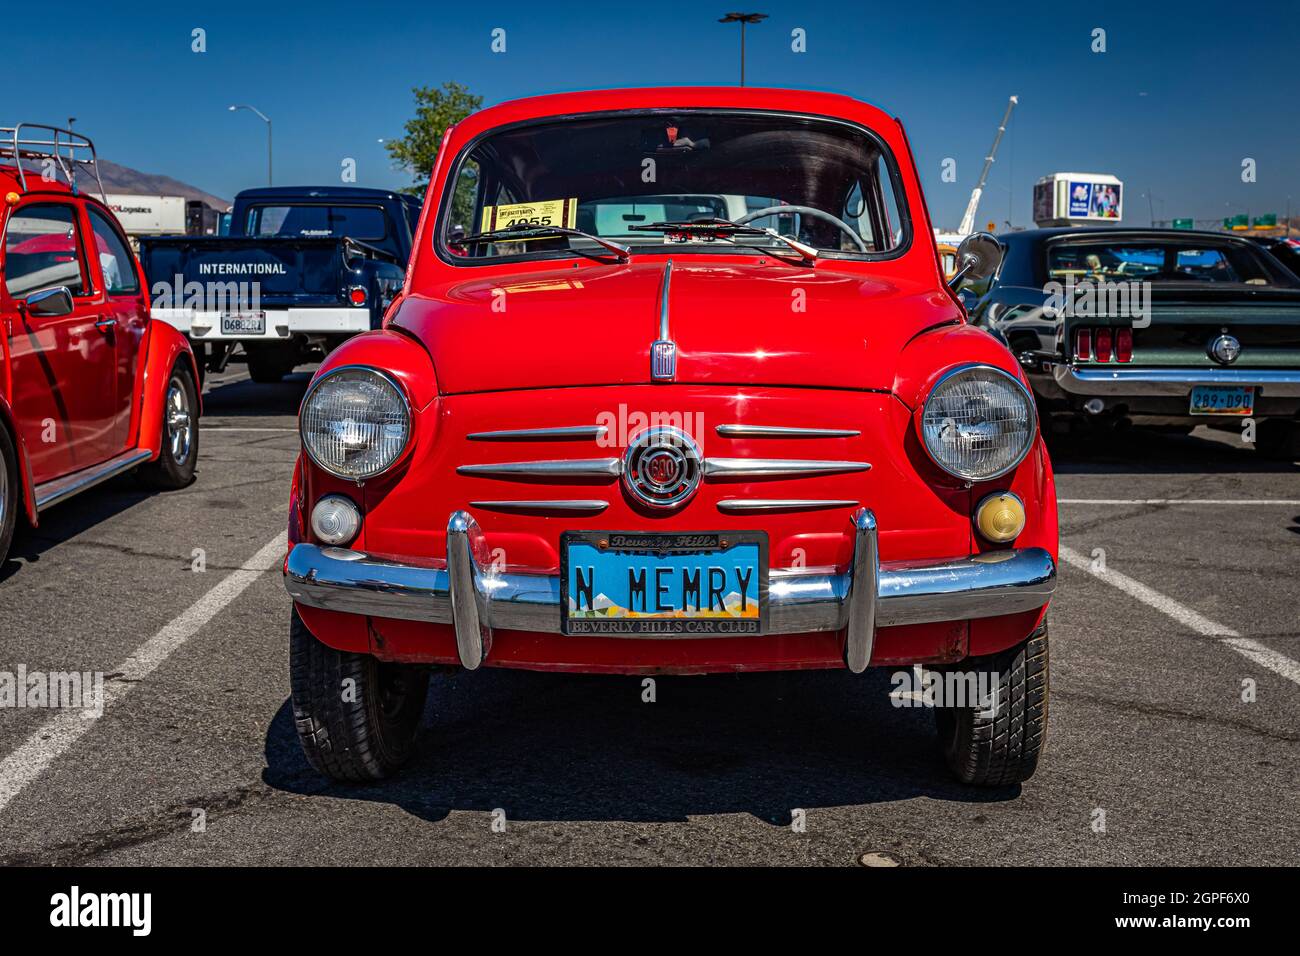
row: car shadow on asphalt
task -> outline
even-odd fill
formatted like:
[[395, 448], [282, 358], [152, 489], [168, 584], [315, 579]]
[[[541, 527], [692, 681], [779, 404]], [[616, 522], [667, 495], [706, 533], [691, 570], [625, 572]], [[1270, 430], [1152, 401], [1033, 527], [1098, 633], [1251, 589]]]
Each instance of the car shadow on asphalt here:
[[1210, 474], [1223, 473], [1300, 475], [1300, 463], [1267, 459], [1235, 433], [1201, 428], [1188, 435], [1173, 434], [1153, 429], [1134, 427], [1127, 430], [1048, 436], [1048, 448], [1055, 472], [1059, 474]]
[[509, 821], [681, 822], [693, 815], [747, 813], [774, 826], [789, 826], [793, 810], [890, 802], [918, 797], [980, 804], [1016, 799], [1021, 788], [979, 789], [960, 785], [950, 777], [936, 748], [932, 714], [927, 709], [892, 706], [890, 670], [878, 668], [858, 677], [844, 670], [655, 678], [653, 703], [643, 701], [645, 678], [546, 674], [488, 668], [477, 672], [435, 673], [415, 757], [396, 779], [364, 787], [330, 783], [310, 769], [295, 737], [291, 704], [287, 700], [267, 728], [264, 782], [285, 792], [386, 803], [433, 822], [456, 810], [503, 811]]
[[246, 378], [229, 381], [215, 381], [211, 378], [206, 382], [202, 399], [204, 417], [225, 416], [247, 418], [263, 418], [279, 416], [297, 416], [301, 402], [313, 375], [313, 371], [300, 371], [286, 375], [282, 382], [271, 384], [258, 384]]
[[32, 528], [21, 516], [7, 559], [0, 563], [0, 585], [17, 575], [25, 565], [38, 563], [46, 552], [67, 542], [98, 524], [134, 507], [142, 501], [161, 492], [143, 487], [131, 475], [116, 478], [41, 513], [39, 527]]

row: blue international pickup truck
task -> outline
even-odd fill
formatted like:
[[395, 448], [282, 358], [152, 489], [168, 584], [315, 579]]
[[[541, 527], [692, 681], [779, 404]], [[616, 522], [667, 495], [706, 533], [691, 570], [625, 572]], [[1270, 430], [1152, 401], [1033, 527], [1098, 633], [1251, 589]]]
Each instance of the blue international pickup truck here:
[[357, 187], [268, 187], [245, 190], [234, 199], [228, 236], [149, 236], [140, 239], [140, 258], [150, 283], [153, 318], [169, 323], [189, 337], [202, 371], [223, 369], [237, 345], [244, 351], [252, 380], [259, 382], [277, 382], [297, 365], [318, 360], [349, 336], [378, 327], [386, 308], [402, 285], [421, 205], [419, 198], [397, 192]]

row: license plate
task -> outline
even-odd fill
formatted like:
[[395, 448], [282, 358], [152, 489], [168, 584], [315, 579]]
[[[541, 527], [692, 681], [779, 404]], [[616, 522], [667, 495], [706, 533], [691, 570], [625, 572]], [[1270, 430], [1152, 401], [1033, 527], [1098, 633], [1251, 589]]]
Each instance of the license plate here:
[[755, 635], [764, 633], [767, 616], [768, 570], [768, 542], [765, 532], [644, 533], [640, 532], [565, 532], [561, 540], [561, 632], [572, 635], [633, 635], [681, 637], [720, 635]]
[[226, 335], [261, 335], [265, 333], [265, 312], [250, 312], [246, 313], [223, 313], [221, 317], [221, 334]]
[[1189, 413], [1193, 415], [1226, 415], [1247, 416], [1252, 414], [1255, 390], [1254, 386], [1197, 385], [1191, 391]]

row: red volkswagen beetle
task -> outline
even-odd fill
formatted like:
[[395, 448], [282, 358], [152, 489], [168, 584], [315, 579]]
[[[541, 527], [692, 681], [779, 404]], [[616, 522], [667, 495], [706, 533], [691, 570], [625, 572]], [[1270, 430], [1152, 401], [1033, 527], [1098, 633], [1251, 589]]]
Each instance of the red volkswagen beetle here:
[[151, 322], [145, 277], [115, 216], [104, 203], [73, 187], [78, 175], [98, 185], [93, 144], [86, 137], [53, 127], [21, 124], [0, 130], [0, 350], [0, 564], [7, 556], [20, 510], [34, 526], [41, 511], [118, 474], [133, 470], [155, 488], [179, 488], [192, 482], [197, 455], [199, 402], [196, 367], [187, 341], [168, 325]]
[[[385, 777], [407, 758], [427, 693], [427, 664], [642, 675], [925, 665], [937, 674], [929, 690], [978, 686], [978, 695], [934, 694], [941, 746], [960, 780], [997, 786], [1029, 778], [1043, 746], [1047, 705], [1047, 606], [1055, 585], [1057, 521], [1052, 473], [1027, 385], [1011, 353], [967, 319], [944, 278], [914, 163], [898, 120], [846, 96], [780, 90], [680, 88], [562, 94], [512, 102], [472, 114], [441, 142], [405, 288], [380, 329], [339, 347], [317, 373], [300, 410], [302, 451], [294, 477], [285, 578], [294, 606], [290, 629], [292, 694], [298, 731], [312, 765], [338, 779]], [[992, 273], [997, 243], [975, 236], [961, 249], [959, 281]]]

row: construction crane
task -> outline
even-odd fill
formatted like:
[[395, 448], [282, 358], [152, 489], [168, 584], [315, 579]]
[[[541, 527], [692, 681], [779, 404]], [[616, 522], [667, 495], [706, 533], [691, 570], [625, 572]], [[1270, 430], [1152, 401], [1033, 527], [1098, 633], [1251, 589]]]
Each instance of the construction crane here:
[[1009, 100], [1004, 116], [999, 126], [991, 148], [986, 158], [980, 177], [972, 193], [964, 215], [961, 221], [958, 232], [962, 235], [969, 235], [974, 229], [974, 223], [978, 205], [999, 145], [1009, 122], [1012, 112], [1018, 101], [1018, 96], [1012, 95]]

